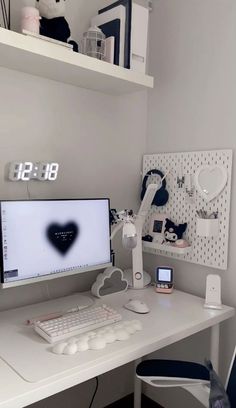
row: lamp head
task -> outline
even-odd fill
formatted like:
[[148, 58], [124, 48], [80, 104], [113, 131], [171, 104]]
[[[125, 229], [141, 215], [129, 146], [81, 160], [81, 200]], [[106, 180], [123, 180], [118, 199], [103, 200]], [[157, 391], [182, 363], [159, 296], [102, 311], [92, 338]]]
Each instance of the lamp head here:
[[136, 247], [137, 243], [137, 234], [135, 225], [130, 221], [126, 221], [123, 226], [122, 237], [122, 243], [124, 248], [128, 249], [132, 249]]

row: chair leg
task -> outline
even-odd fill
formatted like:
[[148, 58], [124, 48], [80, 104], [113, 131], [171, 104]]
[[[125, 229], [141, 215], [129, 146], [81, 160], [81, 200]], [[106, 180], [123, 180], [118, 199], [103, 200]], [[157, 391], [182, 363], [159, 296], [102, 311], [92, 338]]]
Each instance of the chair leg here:
[[217, 324], [211, 327], [211, 349], [210, 351], [211, 361], [213, 365], [215, 371], [218, 373], [219, 363], [219, 342], [220, 330], [220, 326], [221, 325]]
[[141, 408], [141, 404], [142, 386], [142, 382], [138, 377], [137, 379], [136, 372], [136, 368], [139, 363], [141, 363], [142, 359], [141, 358], [134, 361], [134, 408]]

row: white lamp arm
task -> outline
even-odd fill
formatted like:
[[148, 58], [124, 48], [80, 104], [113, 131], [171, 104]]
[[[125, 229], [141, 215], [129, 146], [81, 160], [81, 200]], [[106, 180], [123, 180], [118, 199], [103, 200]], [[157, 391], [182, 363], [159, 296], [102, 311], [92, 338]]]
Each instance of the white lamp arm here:
[[144, 222], [148, 212], [151, 207], [152, 203], [153, 200], [157, 190], [160, 187], [156, 184], [149, 184], [147, 187], [144, 197], [138, 212], [137, 216], [144, 218]]
[[120, 222], [114, 227], [112, 232], [111, 233], [110, 239], [112, 240], [120, 229], [123, 227], [123, 221]]
[[136, 216], [132, 216], [125, 214], [120, 216], [118, 223], [114, 228], [111, 234], [110, 239], [112, 240], [120, 229], [125, 225], [125, 222], [132, 222], [133, 230], [129, 231], [131, 234], [126, 236], [130, 237], [129, 246], [130, 244], [129, 248], [133, 248], [132, 251], [132, 262], [131, 279], [127, 278], [131, 286], [135, 289], [141, 289], [144, 287], [143, 266], [142, 241], [142, 231], [144, 222], [150, 208], [155, 195], [160, 185], [154, 184], [148, 184], [142, 203]]
[[136, 218], [134, 223], [136, 228], [137, 236], [137, 245], [132, 251], [132, 265], [133, 289], [140, 289], [144, 287], [143, 270], [143, 265], [142, 242], [142, 230], [145, 219], [150, 208], [156, 192], [159, 188], [157, 184], [149, 184], [147, 188], [142, 202]]

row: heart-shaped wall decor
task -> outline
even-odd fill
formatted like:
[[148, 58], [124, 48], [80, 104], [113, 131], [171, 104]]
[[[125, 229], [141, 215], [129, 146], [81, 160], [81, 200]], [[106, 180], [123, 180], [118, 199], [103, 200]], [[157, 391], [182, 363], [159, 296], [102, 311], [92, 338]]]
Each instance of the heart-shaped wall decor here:
[[57, 250], [63, 255], [65, 255], [74, 243], [78, 235], [79, 229], [76, 223], [72, 222], [70, 222], [65, 225], [61, 225], [54, 223], [49, 225], [46, 232], [47, 237], [49, 241], [53, 246], [56, 250]]
[[219, 165], [205, 165], [207, 166], [202, 166], [198, 168], [195, 174], [195, 182], [196, 188], [201, 196], [207, 201], [209, 202], [216, 198], [223, 190], [226, 185], [228, 177], [227, 169], [223, 166]]

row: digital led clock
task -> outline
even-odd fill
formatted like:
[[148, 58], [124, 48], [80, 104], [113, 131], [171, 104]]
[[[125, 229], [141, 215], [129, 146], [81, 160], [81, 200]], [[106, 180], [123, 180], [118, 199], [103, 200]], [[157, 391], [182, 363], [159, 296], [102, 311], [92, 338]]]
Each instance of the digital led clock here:
[[36, 163], [30, 162], [11, 162], [9, 169], [9, 179], [12, 181], [28, 181], [32, 179], [43, 181], [55, 181], [58, 175], [59, 165], [58, 163], [50, 163], [40, 162]]

